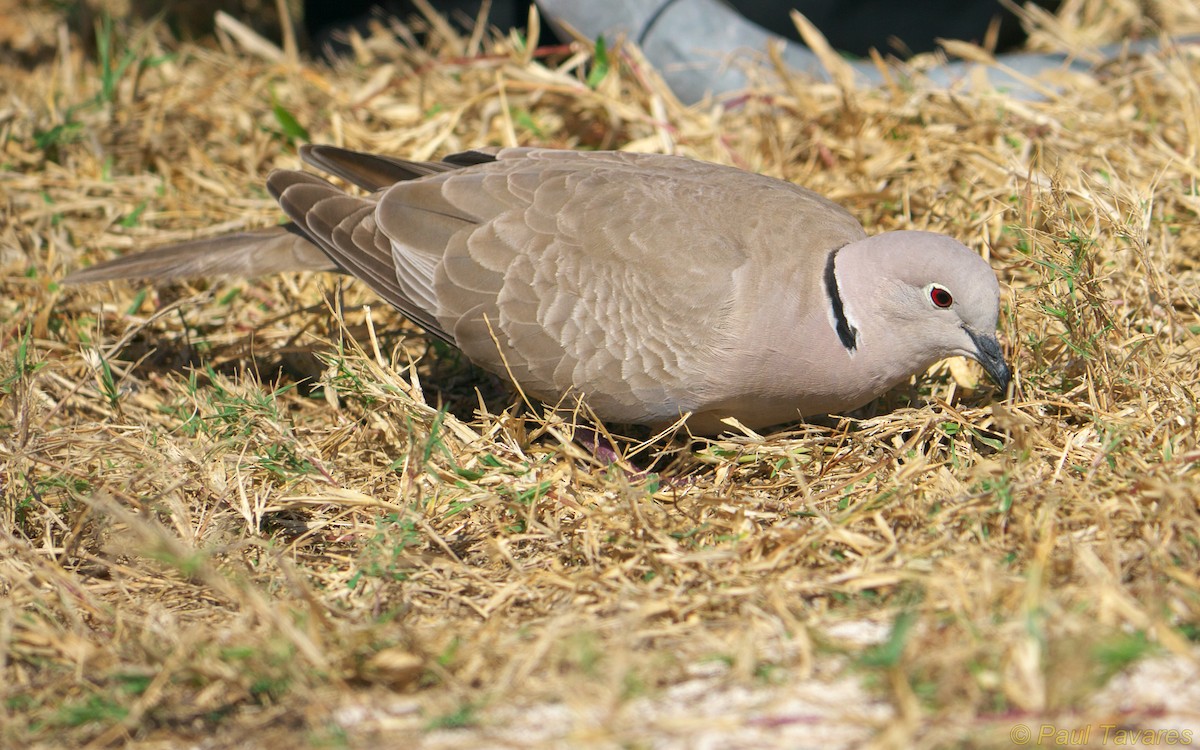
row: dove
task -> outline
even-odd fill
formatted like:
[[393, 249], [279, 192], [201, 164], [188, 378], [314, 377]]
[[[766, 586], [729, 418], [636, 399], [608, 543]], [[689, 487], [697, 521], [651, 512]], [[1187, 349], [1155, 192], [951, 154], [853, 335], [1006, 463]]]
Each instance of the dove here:
[[950, 236], [924, 231], [893, 231], [869, 236], [848, 210], [802, 186], [760, 174], [679, 156], [638, 153], [519, 148], [468, 151], [423, 163], [321, 145], [306, 145], [299, 151], [304, 162], [366, 191], [355, 194], [307, 171], [281, 169], [269, 173], [267, 187], [291, 222], [270, 228], [184, 243], [109, 260], [70, 274], [64, 281], [74, 284], [126, 278], [162, 279], [223, 274], [248, 276], [296, 270], [334, 271], [355, 276], [425, 331], [459, 348], [474, 364], [513, 381], [525, 394], [565, 409], [581, 400], [604, 422], [664, 427], [686, 416], [688, 429], [701, 436], [727, 430], [730, 417], [753, 430], [859, 408], [942, 359], [960, 355], [977, 360], [1003, 393], [1011, 376], [996, 334], [1000, 290], [994, 270], [978, 254]]

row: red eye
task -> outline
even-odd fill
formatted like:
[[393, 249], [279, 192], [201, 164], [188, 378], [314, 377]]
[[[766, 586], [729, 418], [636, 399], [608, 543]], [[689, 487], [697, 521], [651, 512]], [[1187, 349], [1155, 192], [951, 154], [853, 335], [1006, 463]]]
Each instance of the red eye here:
[[930, 299], [936, 307], [943, 308], [949, 308], [953, 303], [953, 298], [950, 292], [943, 287], [936, 285], [931, 285], [929, 292]]

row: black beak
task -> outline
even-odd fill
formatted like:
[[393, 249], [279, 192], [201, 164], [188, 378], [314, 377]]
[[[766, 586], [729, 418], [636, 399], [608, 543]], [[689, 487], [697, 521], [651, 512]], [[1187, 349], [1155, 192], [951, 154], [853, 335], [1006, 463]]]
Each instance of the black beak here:
[[998, 340], [994, 334], [982, 334], [964, 326], [964, 330], [968, 333], [976, 347], [976, 353], [975, 357], [998, 387], [1002, 393], [1006, 393], [1011, 379], [1011, 371], [1005, 360]]

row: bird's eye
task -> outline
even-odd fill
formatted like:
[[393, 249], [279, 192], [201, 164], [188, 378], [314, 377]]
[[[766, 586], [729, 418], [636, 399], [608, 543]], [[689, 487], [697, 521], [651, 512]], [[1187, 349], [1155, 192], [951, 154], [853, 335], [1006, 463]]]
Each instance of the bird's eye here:
[[947, 289], [937, 284], [931, 284], [928, 290], [929, 298], [936, 307], [945, 309], [950, 307], [954, 302], [953, 297]]

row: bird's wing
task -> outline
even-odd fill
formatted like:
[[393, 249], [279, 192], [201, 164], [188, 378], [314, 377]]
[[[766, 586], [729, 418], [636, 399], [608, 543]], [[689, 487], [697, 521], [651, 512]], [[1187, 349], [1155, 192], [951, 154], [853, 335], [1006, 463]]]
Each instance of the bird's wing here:
[[401, 310], [411, 320], [433, 334], [453, 343], [451, 335], [445, 331], [420, 295], [421, 281], [413, 288], [402, 279], [411, 275], [410, 268], [397, 269], [391, 241], [378, 226], [375, 213], [381, 193], [354, 197], [320, 177], [304, 172], [292, 170], [276, 170], [267, 177], [268, 189], [284, 211], [324, 252], [339, 267], [363, 281], [384, 300]]
[[[415, 269], [412, 297], [430, 301], [441, 328], [478, 365], [510, 376], [532, 395], [551, 401], [570, 391], [587, 396], [591, 406], [615, 421], [660, 421], [706, 402], [713, 384], [729, 374], [719, 370], [755, 301], [738, 296], [747, 273], [771, 272], [762, 263], [793, 261], [770, 255], [792, 242], [803, 252], [807, 238], [777, 236], [795, 224], [793, 217], [772, 223], [769, 213], [775, 204], [802, 210], [809, 203], [825, 212], [834, 204], [782, 183], [738, 170], [699, 162], [635, 154], [516, 149], [498, 151], [494, 162], [398, 184], [381, 193], [376, 214], [379, 228], [392, 240], [397, 269]], [[844, 210], [834, 207], [840, 216], [826, 234], [811, 241], [823, 251], [861, 236], [861, 227]]]

